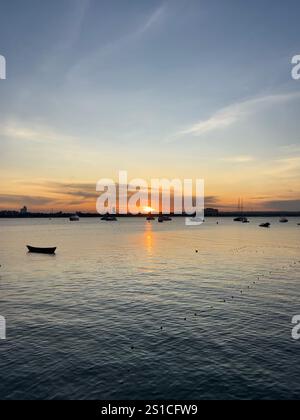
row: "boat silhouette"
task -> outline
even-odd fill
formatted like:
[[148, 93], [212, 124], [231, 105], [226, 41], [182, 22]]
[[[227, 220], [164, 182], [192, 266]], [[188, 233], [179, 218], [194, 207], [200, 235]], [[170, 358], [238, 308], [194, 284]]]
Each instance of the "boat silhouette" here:
[[51, 255], [55, 254], [55, 252], [57, 248], [55, 247], [45, 248], [35, 247], [28, 245], [27, 246], [29, 253], [47, 254], [51, 254]]
[[161, 223], [165, 222], [172, 221], [172, 218], [170, 216], [164, 215], [160, 215], [158, 219], [158, 222]]
[[270, 228], [271, 224], [269, 223], [263, 223], [259, 225], [261, 226], [259, 227], [266, 228]]
[[113, 215], [108, 214], [104, 216], [100, 219], [103, 221], [112, 222], [116, 222], [117, 220], [116, 216], [114, 215]]

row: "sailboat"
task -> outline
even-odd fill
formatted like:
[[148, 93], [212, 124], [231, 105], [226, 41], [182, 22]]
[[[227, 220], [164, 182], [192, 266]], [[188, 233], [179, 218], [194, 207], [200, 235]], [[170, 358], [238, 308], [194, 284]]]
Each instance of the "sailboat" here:
[[241, 222], [245, 224], [248, 223], [250, 223], [247, 217], [243, 216], [244, 210], [244, 204], [243, 199], [239, 198], [238, 205], [238, 209], [241, 214], [241, 216], [234, 218], [234, 221], [237, 222]]
[[[241, 216], [234, 218], [234, 222], [242, 222], [243, 218], [244, 217]], [[239, 197], [238, 202], [238, 211], [241, 212], [241, 200]]]

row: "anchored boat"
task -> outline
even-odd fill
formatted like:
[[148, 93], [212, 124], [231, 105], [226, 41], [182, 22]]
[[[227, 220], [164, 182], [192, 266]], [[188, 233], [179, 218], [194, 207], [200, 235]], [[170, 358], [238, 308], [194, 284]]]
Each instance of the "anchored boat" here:
[[116, 222], [117, 220], [116, 216], [107, 214], [107, 215], [104, 216], [100, 219], [103, 221], [112, 222]]
[[57, 248], [55, 247], [47, 248], [33, 247], [28, 245], [27, 247], [29, 252], [32, 253], [44, 254], [48, 254], [52, 255], [56, 253], [55, 252]]
[[261, 226], [259, 227], [266, 228], [270, 228], [271, 224], [269, 223], [263, 223], [259, 225]]
[[172, 218], [169, 216], [164, 215], [160, 215], [158, 219], [158, 222], [161, 223], [169, 221], [172, 221]]
[[236, 217], [235, 219], [234, 217], [234, 222], [243, 222], [244, 221], [244, 217]]
[[242, 222], [243, 224], [247, 224], [251, 222], [245, 217]]

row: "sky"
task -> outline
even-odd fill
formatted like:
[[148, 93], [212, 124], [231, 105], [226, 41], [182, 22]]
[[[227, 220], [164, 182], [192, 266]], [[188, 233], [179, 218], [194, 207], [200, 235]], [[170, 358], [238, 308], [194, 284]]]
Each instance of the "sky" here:
[[248, 2], [240, 0], [79, 0], [0, 0], [0, 54], [6, 58], [8, 79], [0, 81], [0, 209], [18, 209], [25, 205], [31, 210], [95, 211], [97, 181], [102, 178], [117, 179], [119, 170], [127, 170], [130, 178], [205, 179], [206, 205], [224, 209], [236, 209], [239, 197], [243, 197], [247, 210], [300, 210], [300, 82], [291, 79], [292, 57], [300, 53], [300, 37], [299, 24], [300, 4], [298, 0], [255, 0]]

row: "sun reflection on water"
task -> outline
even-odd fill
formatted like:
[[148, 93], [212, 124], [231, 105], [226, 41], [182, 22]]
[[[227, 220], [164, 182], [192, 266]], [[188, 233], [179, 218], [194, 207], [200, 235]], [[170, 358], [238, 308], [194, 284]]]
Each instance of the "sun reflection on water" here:
[[145, 226], [144, 239], [144, 245], [149, 255], [152, 255], [153, 253], [154, 241], [154, 237], [153, 228], [151, 223], [147, 223]]

